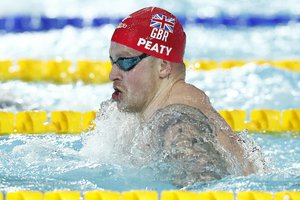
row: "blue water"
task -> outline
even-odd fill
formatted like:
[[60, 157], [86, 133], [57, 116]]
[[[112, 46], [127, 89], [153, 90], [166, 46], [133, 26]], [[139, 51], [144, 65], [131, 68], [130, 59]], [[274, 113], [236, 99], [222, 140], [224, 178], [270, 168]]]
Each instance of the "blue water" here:
[[[165, 180], [164, 176], [146, 167], [139, 169], [121, 163], [107, 162], [110, 152], [86, 142], [86, 135], [59, 135], [51, 134], [35, 136], [23, 135], [0, 136], [0, 191], [22, 190], [26, 189], [46, 191], [59, 189], [82, 190], [104, 189], [121, 191], [136, 189], [152, 189], [156, 190], [179, 189]], [[300, 74], [270, 66], [258, 66], [250, 63], [246, 66], [229, 70], [187, 71], [187, 82], [194, 84], [208, 94], [213, 105], [217, 110], [230, 109], [243, 109], [249, 111], [255, 109], [274, 109], [281, 110], [300, 107]], [[264, 1], [209, 1], [185, 0], [177, 1], [172, 5], [164, 1], [136, 1], [129, 2], [119, 1], [49, 1], [23, 0], [14, 5], [8, 0], [1, 0], [0, 5], [0, 15], [5, 16], [20, 14], [28, 14], [54, 16], [79, 16], [87, 18], [101, 16], [123, 16], [143, 6], [150, 5], [159, 5], [181, 15], [190, 16], [218, 16], [223, 13], [229, 15], [242, 15], [261, 14], [265, 16], [283, 13], [296, 15], [300, 13], [300, 7], [297, 1], [274, 0], [271, 4]], [[215, 60], [238, 59], [248, 60], [261, 59], [279, 60], [284, 59], [299, 59], [300, 51], [300, 25], [295, 23], [278, 26], [249, 28], [207, 27], [190, 25], [186, 27], [187, 39], [186, 59], [211, 59]], [[16, 60], [24, 58], [39, 59], [51, 59], [60, 58], [75, 61], [82, 59], [107, 59], [110, 36], [114, 28], [111, 24], [97, 28], [76, 29], [72, 27], [46, 32], [13, 34], [15, 33], [0, 34], [0, 58]], [[270, 135], [254, 133], [249, 136], [259, 144], [269, 162], [269, 173], [262, 175], [253, 175], [245, 177], [227, 177], [221, 180], [197, 184], [184, 188], [191, 190], [260, 190], [275, 191], [300, 189], [300, 134], [284, 133]], [[2, 110], [15, 112], [26, 110], [45, 110], [49, 112], [56, 110], [75, 110], [79, 111], [98, 110], [101, 102], [108, 99], [113, 91], [110, 83], [102, 85], [85, 85], [81, 83], [62, 85], [47, 83], [29, 83], [18, 81], [0, 82], [0, 99]], [[82, 151], [92, 152], [88, 157]], [[100, 128], [109, 131], [111, 127]], [[111, 138], [101, 138], [106, 142]], [[65, 6], [71, 6], [67, 11]]]
[[[151, 169], [143, 168], [126, 167], [119, 165], [108, 164], [81, 156], [79, 151], [82, 147], [82, 140], [81, 136], [60, 136], [54, 135], [30, 136], [19, 135], [0, 137], [0, 158], [0, 190], [4, 191], [21, 190], [27, 189], [32, 190], [48, 191], [56, 189], [64, 189], [85, 191], [97, 189], [103, 189], [121, 191], [136, 189], [150, 189], [159, 191], [169, 189], [180, 189], [175, 186], [165, 181]], [[280, 191], [285, 190], [300, 190], [300, 138], [286, 134], [282, 135], [265, 135], [257, 133], [250, 136], [260, 144], [269, 162], [269, 172], [264, 175], [252, 175], [245, 177], [227, 177], [220, 180], [209, 182], [197, 183], [184, 189], [199, 191], [212, 190], [227, 190], [231, 191], [252, 190]]]

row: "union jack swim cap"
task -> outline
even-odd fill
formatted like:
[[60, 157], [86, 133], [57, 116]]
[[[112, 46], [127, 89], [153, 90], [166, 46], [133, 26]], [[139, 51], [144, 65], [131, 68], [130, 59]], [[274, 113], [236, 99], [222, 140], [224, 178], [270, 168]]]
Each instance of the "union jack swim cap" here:
[[152, 56], [173, 62], [183, 62], [184, 50], [185, 50], [186, 36], [182, 26], [174, 15], [163, 9], [155, 7], [148, 7], [137, 11], [131, 14], [127, 17], [123, 19], [114, 32], [111, 40], [115, 42], [129, 47], [134, 49], [148, 54]]

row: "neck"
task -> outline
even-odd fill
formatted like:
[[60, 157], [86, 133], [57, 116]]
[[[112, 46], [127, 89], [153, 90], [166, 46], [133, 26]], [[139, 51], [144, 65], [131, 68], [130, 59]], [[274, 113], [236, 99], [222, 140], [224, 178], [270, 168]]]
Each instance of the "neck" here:
[[150, 118], [157, 110], [165, 107], [168, 100], [170, 96], [170, 94], [172, 90], [175, 85], [181, 82], [184, 82], [184, 79], [180, 77], [175, 77], [171, 78], [165, 79], [163, 80], [158, 90], [152, 99], [142, 112], [141, 112], [143, 117], [145, 121], [148, 121]]

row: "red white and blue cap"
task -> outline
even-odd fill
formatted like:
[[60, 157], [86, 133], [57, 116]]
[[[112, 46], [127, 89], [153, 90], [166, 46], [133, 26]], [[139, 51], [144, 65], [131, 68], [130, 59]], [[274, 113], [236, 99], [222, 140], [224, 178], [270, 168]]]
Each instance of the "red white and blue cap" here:
[[137, 11], [131, 14], [127, 17], [123, 19], [114, 32], [111, 40], [115, 42], [129, 47], [134, 49], [148, 54], [152, 56], [173, 62], [183, 62], [183, 58], [185, 49], [186, 39], [186, 35], [184, 31], [182, 26], [174, 15], [163, 9], [156, 7], [148, 7]]

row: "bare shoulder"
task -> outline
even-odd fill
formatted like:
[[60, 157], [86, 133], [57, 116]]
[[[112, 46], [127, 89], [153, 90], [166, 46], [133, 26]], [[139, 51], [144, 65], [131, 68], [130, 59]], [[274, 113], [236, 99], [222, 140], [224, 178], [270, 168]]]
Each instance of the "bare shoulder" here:
[[194, 126], [198, 130], [193, 130], [203, 133], [213, 133], [212, 127], [210, 122], [208, 118], [198, 109], [191, 106], [186, 105], [182, 104], [174, 104], [166, 107], [157, 111], [151, 119], [151, 123], [161, 132], [165, 132], [176, 124], [179, 128], [178, 124], [185, 125]]
[[183, 82], [185, 83], [181, 83], [179, 87], [181, 87], [182, 90], [183, 88], [185, 92], [190, 93], [196, 96], [200, 97], [207, 98], [207, 95], [202, 90], [191, 84], [187, 83]]
[[175, 179], [171, 180], [177, 185], [185, 185], [197, 182], [198, 181], [207, 181], [221, 178], [228, 173], [226, 167], [224, 164], [225, 160], [215, 146], [217, 142], [215, 132], [208, 118], [199, 110], [190, 106], [178, 104], [176, 105], [171, 105], [158, 111], [152, 118], [151, 122], [153, 133], [159, 137], [160, 145], [160, 154], [163, 162], [168, 165], [168, 172]]
[[182, 104], [191, 105], [194, 107], [199, 107], [199, 106], [204, 104], [205, 105], [210, 104], [208, 96], [201, 90], [193, 85], [183, 82], [182, 82], [173, 87], [170, 97], [171, 104]]

